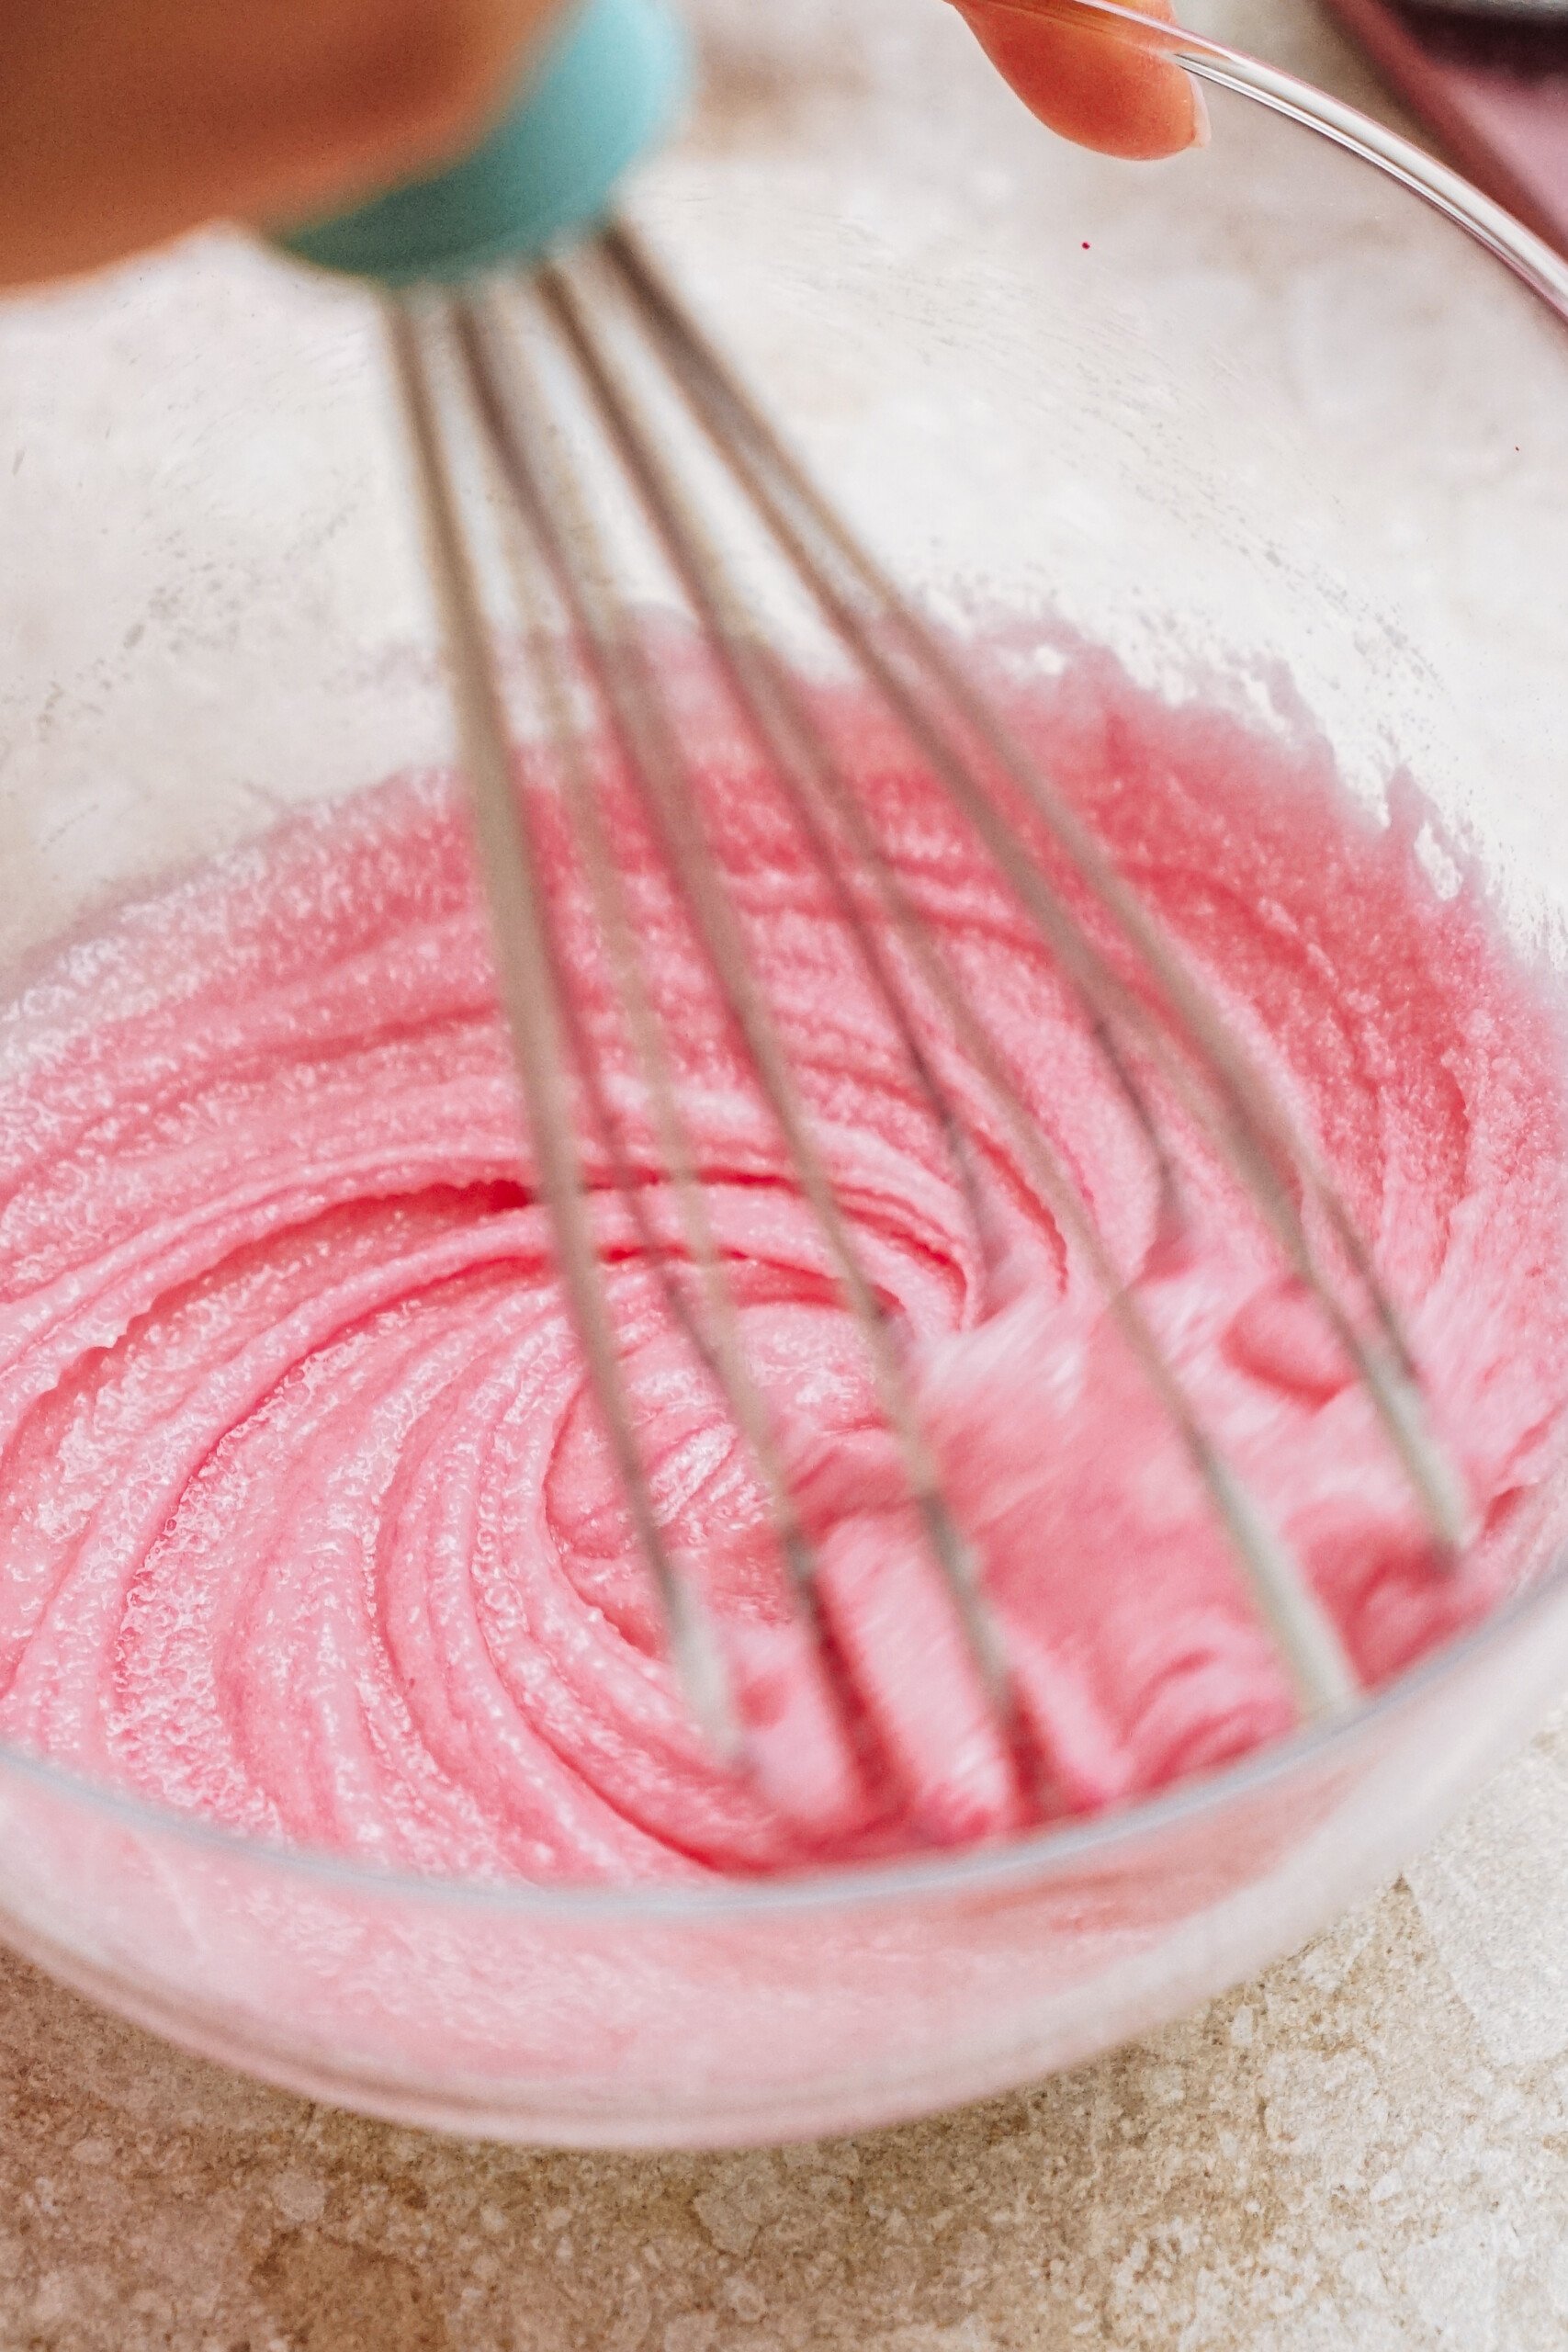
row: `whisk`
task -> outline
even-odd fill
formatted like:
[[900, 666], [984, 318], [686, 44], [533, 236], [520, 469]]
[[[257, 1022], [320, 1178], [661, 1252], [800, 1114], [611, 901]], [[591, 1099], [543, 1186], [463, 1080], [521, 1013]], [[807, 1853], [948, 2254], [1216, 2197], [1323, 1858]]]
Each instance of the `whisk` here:
[[[383, 281], [390, 361], [407, 417], [536, 1182], [551, 1216], [559, 1275], [628, 1516], [657, 1589], [672, 1662], [692, 1711], [719, 1753], [743, 1754], [747, 1725], [697, 1581], [671, 1546], [642, 1453], [588, 1193], [590, 1157], [603, 1164], [669, 1312], [756, 1472], [796, 1615], [836, 1690], [842, 1677], [775, 1406], [747, 1358], [738, 1301], [700, 1174], [678, 1071], [597, 786], [581, 706], [615, 741], [863, 1348], [920, 1534], [996, 1727], [1027, 1789], [1036, 1770], [1007, 1645], [944, 1487], [908, 1374], [705, 820], [679, 707], [606, 548], [605, 495], [632, 514], [690, 616], [737, 723], [778, 785], [943, 1148], [984, 1251], [991, 1227], [978, 1151], [943, 1069], [961, 1053], [1041, 1198], [1101, 1285], [1107, 1308], [1181, 1443], [1308, 1716], [1340, 1713], [1359, 1702], [1356, 1672], [1299, 1559], [1213, 1438], [956, 963], [925, 918], [759, 602], [756, 563], [738, 561], [715, 506], [742, 514], [757, 549], [879, 705], [1054, 958], [1148, 1148], [1171, 1219], [1183, 1213], [1164, 1101], [1179, 1103], [1240, 1186], [1369, 1397], [1424, 1521], [1436, 1574], [1454, 1566], [1471, 1536], [1463, 1483], [1437, 1439], [1405, 1333], [1349, 1211], [1275, 1090], [1076, 808], [1053, 784], [960, 651], [895, 582], [788, 447], [638, 236], [610, 214], [622, 166], [663, 122], [682, 74], [677, 39], [644, 0], [598, 0], [513, 123], [460, 172], [296, 241], [312, 258]], [[680, 1243], [656, 1229], [581, 1014], [512, 741], [506, 652], [493, 617], [497, 571], [508, 581], [562, 810], [587, 884]]]

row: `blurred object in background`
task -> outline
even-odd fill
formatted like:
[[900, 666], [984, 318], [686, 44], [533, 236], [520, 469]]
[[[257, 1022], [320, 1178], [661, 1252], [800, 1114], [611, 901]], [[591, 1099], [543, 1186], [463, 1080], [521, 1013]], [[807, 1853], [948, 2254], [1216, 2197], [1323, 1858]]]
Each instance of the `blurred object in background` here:
[[1329, 6], [1364, 45], [1401, 94], [1461, 165], [1483, 188], [1564, 253], [1568, 253], [1568, 0], [1328, 0]]

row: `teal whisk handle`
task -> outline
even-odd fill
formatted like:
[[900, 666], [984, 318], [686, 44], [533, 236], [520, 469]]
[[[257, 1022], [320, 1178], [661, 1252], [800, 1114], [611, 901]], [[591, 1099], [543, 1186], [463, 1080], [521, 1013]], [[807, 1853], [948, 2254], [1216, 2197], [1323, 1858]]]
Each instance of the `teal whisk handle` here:
[[402, 289], [428, 283], [452, 283], [499, 266], [539, 258], [554, 246], [592, 232], [608, 214], [624, 175], [674, 129], [691, 90], [692, 68], [688, 37], [661, 0], [586, 0], [537, 64], [512, 113], [468, 159], [425, 180], [403, 187], [346, 215], [303, 228], [277, 241], [292, 254], [326, 269]]

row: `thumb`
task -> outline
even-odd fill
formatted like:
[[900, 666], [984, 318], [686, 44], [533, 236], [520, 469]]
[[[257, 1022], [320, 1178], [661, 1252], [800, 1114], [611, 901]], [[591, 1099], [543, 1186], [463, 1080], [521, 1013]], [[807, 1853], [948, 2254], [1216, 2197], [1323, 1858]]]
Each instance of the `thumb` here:
[[[1198, 87], [1173, 60], [1139, 42], [1134, 28], [1067, 20], [1067, 13], [1035, 12], [1020, 0], [958, 0], [959, 6], [993, 62], [1030, 108], [1049, 127], [1083, 145], [1134, 161], [1165, 157], [1207, 141], [1207, 114]], [[1134, 0], [1141, 13], [1174, 22], [1173, 0]]]
[[97, 266], [216, 218], [294, 219], [441, 160], [512, 84], [525, 49], [554, 12], [555, 0], [5, 0], [5, 62], [0, 85], [0, 286], [23, 284]]

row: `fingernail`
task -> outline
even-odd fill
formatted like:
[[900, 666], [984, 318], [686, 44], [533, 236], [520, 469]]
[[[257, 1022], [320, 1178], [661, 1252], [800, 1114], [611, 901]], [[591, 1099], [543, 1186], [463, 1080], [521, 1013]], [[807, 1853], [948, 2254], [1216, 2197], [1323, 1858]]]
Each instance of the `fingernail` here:
[[1191, 148], [1200, 149], [1210, 147], [1213, 138], [1213, 126], [1211, 114], [1206, 96], [1201, 86], [1195, 79], [1190, 84], [1193, 105], [1193, 134], [1190, 144]]

